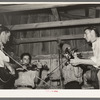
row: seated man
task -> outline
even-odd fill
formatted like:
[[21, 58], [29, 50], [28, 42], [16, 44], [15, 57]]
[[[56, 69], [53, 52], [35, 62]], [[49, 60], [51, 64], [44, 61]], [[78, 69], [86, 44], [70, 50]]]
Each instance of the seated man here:
[[31, 55], [28, 53], [23, 53], [21, 56], [21, 60], [22, 68], [20, 68], [16, 69], [18, 73], [18, 77], [15, 81], [15, 85], [14, 83], [15, 88], [20, 89], [30, 89], [28, 88], [33, 89], [37, 86], [36, 85], [37, 81], [38, 83], [39, 77], [38, 79], [39, 75], [39, 69], [35, 68], [37, 67], [36, 65], [34, 69], [33, 67], [35, 66], [31, 66]]
[[82, 77], [83, 71], [80, 66], [73, 66], [70, 64], [70, 60], [72, 57], [76, 57], [76, 54], [72, 55], [71, 52], [71, 47], [67, 44], [63, 44], [62, 49], [63, 56], [62, 54], [63, 67], [62, 71], [64, 80], [64, 88], [67, 89], [81, 89], [81, 85], [80, 85], [82, 82]]

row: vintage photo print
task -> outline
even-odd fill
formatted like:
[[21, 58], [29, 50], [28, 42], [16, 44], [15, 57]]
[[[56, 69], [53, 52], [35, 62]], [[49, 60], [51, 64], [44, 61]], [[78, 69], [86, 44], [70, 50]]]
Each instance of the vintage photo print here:
[[100, 36], [99, 38], [100, 32], [100, 4], [95, 2], [82, 2], [84, 3], [79, 2], [75, 3], [75, 2], [30, 2], [32, 3], [24, 2], [14, 2], [8, 3], [4, 2], [0, 4], [0, 93], [1, 93], [0, 97], [51, 97], [49, 98], [56, 97], [99, 97], [100, 81]]

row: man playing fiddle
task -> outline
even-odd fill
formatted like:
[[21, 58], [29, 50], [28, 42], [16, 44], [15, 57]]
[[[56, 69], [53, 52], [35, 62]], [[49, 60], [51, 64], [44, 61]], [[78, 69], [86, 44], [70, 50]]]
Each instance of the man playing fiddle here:
[[5, 85], [10, 79], [12, 73], [14, 76], [15, 72], [14, 69], [11, 67], [9, 63], [10, 61], [9, 57], [4, 54], [3, 50], [4, 48], [4, 44], [6, 44], [9, 40], [11, 34], [9, 29], [6, 27], [2, 25], [0, 27], [0, 88], [3, 88], [4, 90], [5, 86]]
[[[21, 60], [22, 68], [20, 68], [16, 69], [18, 73], [18, 77], [15, 81], [15, 85], [14, 83], [15, 88], [20, 89], [32, 89], [36, 88], [36, 84], [38, 83], [39, 77], [38, 79], [40, 71], [40, 70], [35, 67], [37, 66], [33, 66], [32, 68], [31, 63], [31, 55], [28, 53], [23, 53], [21, 56]], [[39, 66], [42, 67], [42, 66], [43, 65]]]

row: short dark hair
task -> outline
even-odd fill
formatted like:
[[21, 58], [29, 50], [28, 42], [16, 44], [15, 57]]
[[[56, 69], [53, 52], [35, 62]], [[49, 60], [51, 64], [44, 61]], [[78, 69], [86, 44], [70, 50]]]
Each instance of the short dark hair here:
[[96, 27], [94, 26], [88, 26], [90, 27], [86, 27], [84, 30], [84, 31], [89, 30], [91, 31], [94, 30], [96, 34], [94, 34], [98, 37], [99, 37], [99, 33]]
[[31, 59], [32, 59], [30, 54], [28, 53], [23, 53], [20, 57], [21, 61], [22, 60], [24, 56], [29, 56], [29, 63], [31, 63]]
[[0, 27], [0, 35], [1, 33], [1, 32], [5, 31], [6, 33], [11, 31], [10, 30], [10, 29], [1, 24]]

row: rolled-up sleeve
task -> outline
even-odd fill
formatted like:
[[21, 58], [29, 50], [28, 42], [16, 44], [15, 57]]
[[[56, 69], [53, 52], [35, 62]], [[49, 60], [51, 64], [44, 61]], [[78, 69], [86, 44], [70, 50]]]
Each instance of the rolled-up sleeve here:
[[98, 38], [97, 39], [94, 43], [92, 43], [93, 54], [93, 58], [92, 56], [91, 59], [94, 63], [94, 67], [95, 67], [99, 68], [100, 66], [100, 37]]
[[93, 56], [94, 57], [89, 58], [95, 63], [94, 66], [94, 67], [98, 68], [100, 65], [100, 58], [97, 58]]
[[0, 57], [3, 61], [8, 62], [10, 61], [9, 57], [7, 56], [0, 50]]

